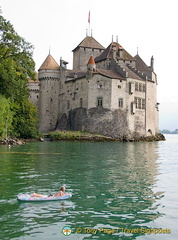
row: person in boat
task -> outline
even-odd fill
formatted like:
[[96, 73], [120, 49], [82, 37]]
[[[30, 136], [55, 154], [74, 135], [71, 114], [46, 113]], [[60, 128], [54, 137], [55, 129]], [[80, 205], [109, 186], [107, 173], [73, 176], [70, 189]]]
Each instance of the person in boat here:
[[[63, 185], [58, 192], [56, 194], [52, 195], [53, 194], [48, 195], [48, 197], [62, 197], [68, 194], [66, 193], [65, 192], [66, 189]], [[38, 193], [33, 193], [29, 196], [34, 197], [46, 197], [46, 195], [36, 194]]]

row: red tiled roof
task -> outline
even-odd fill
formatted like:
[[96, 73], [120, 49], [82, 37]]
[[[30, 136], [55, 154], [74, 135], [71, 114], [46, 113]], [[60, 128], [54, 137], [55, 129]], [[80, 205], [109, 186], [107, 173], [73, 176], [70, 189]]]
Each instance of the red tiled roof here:
[[95, 61], [94, 60], [93, 56], [91, 56], [89, 60], [87, 65], [92, 64], [92, 65], [96, 65]]

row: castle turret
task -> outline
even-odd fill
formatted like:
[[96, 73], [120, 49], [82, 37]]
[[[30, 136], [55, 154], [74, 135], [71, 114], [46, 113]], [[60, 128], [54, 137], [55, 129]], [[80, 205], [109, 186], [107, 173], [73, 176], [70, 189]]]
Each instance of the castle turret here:
[[96, 69], [96, 64], [94, 60], [93, 56], [91, 56], [88, 62], [87, 66], [87, 70], [91, 71], [95, 71]]
[[38, 76], [40, 83], [40, 97], [39, 102], [40, 122], [40, 126], [39, 130], [43, 132], [47, 132], [55, 129], [57, 121], [58, 113], [58, 101], [59, 89], [60, 71], [60, 67], [53, 57], [49, 54], [41, 66], [38, 71]]
[[90, 56], [90, 58], [87, 64], [87, 77], [86, 75], [87, 79], [89, 79], [93, 76], [93, 72], [96, 71], [96, 66], [93, 56]]
[[152, 55], [151, 60], [151, 65], [150, 66], [152, 71], [154, 71], [154, 59]]

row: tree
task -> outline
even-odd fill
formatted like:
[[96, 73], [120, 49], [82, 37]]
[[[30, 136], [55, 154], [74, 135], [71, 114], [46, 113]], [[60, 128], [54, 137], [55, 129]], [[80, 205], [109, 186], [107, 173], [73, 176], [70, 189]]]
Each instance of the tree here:
[[12, 134], [17, 137], [29, 138], [30, 137], [36, 137], [38, 133], [37, 129], [38, 119], [38, 115], [36, 107], [27, 99], [26, 99], [20, 104], [12, 104], [12, 108], [14, 115], [12, 125], [13, 125]]
[[0, 113], [0, 117], [2, 118], [2, 126], [0, 126], [0, 135], [4, 137], [4, 131], [5, 127], [4, 122], [5, 111], [9, 111], [9, 115], [8, 119], [9, 127], [12, 122], [12, 126], [9, 129], [9, 133], [19, 137], [34, 137], [37, 133], [37, 127], [38, 117], [37, 110], [33, 104], [29, 102], [28, 98], [29, 94], [28, 86], [28, 78], [35, 80], [35, 70], [34, 72], [35, 65], [34, 61], [32, 57], [33, 53], [33, 46], [17, 34], [14, 29], [10, 22], [4, 19], [0, 13], [0, 93], [3, 97], [1, 98], [3, 113], [4, 114]]
[[13, 113], [10, 108], [10, 103], [4, 96], [0, 95], [0, 136], [5, 137], [6, 137], [6, 133], [8, 137], [8, 132], [10, 132], [12, 128], [12, 125]]
[[0, 93], [4, 95], [5, 97], [9, 98], [13, 101], [20, 101], [24, 98], [28, 97], [27, 81], [29, 76], [31, 79], [35, 79], [35, 71], [34, 73], [35, 64], [32, 57], [33, 51], [33, 46], [18, 35], [9, 21], [6, 21], [0, 14]]

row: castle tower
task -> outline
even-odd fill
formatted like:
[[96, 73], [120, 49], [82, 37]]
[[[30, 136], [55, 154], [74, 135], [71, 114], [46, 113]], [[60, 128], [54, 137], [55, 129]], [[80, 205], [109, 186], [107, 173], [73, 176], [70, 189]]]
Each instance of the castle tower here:
[[73, 50], [73, 69], [76, 70], [81, 70], [86, 71], [88, 59], [91, 57], [89, 56], [93, 56], [93, 58], [94, 58], [98, 56], [103, 52], [105, 48], [92, 37], [88, 36]]
[[43, 132], [47, 132], [55, 129], [56, 127], [57, 120], [58, 114], [58, 101], [59, 91], [60, 71], [60, 67], [53, 57], [49, 54], [41, 66], [38, 71], [38, 77], [40, 82], [40, 86], [39, 93], [40, 91], [39, 105], [40, 119], [39, 130]]

